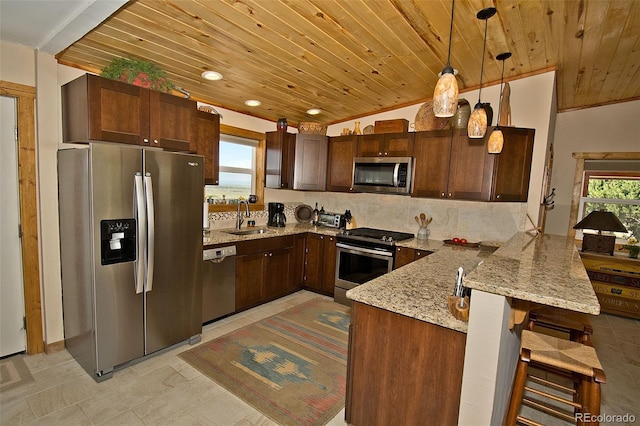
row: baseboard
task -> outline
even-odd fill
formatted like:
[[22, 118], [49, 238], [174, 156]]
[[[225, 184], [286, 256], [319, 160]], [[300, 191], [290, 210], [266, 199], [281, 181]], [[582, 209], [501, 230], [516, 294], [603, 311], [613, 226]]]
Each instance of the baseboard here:
[[45, 353], [47, 354], [51, 354], [62, 351], [65, 349], [65, 344], [64, 340], [62, 340], [57, 342], [51, 343], [45, 343]]

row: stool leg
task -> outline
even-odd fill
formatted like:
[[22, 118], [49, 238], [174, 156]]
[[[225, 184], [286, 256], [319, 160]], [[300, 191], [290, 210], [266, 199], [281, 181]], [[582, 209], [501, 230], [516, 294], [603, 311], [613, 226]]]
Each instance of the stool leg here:
[[519, 413], [524, 393], [524, 390], [527, 378], [527, 371], [530, 358], [530, 351], [524, 348], [521, 352], [516, 370], [512, 392], [508, 411], [504, 423], [505, 426], [514, 426]]

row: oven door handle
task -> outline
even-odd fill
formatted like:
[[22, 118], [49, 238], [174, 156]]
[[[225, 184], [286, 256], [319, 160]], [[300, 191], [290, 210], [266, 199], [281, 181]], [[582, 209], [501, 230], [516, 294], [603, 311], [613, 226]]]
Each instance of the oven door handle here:
[[393, 257], [393, 252], [377, 250], [359, 247], [350, 246], [342, 243], [336, 243], [336, 247], [346, 252], [353, 254], [358, 254], [365, 253], [377, 256], [386, 257]]

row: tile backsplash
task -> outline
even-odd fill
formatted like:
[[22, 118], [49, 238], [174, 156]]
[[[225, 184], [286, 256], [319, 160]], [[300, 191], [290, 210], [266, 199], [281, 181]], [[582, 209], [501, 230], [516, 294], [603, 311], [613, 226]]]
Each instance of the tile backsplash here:
[[[442, 240], [457, 237], [463, 237], [472, 242], [481, 241], [507, 241], [515, 232], [526, 230], [526, 203], [498, 203], [418, 198], [413, 198], [406, 196], [379, 194], [359, 194], [327, 192], [309, 192], [265, 189], [265, 210], [251, 213], [251, 219], [256, 220], [256, 226], [266, 226], [267, 220], [266, 202], [284, 202], [287, 223], [297, 223], [294, 214], [297, 204], [307, 204], [313, 208], [316, 202], [328, 212], [343, 213], [348, 209], [359, 227], [370, 227], [417, 234], [419, 227], [414, 218], [421, 213], [434, 219], [429, 226], [431, 239]], [[209, 213], [210, 226], [215, 229], [231, 228], [235, 226], [236, 212]]]

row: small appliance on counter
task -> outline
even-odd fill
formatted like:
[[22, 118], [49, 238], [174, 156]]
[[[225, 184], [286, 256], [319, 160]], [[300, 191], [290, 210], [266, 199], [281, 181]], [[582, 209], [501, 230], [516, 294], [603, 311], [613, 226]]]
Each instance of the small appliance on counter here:
[[322, 211], [320, 211], [316, 223], [317, 226], [322, 226], [326, 227], [339, 228], [342, 223], [344, 222], [343, 215], [337, 213], [333, 213]]
[[282, 227], [286, 226], [286, 216], [284, 212], [285, 206], [281, 203], [273, 203], [269, 202], [268, 205], [268, 221], [267, 225], [271, 227]]

